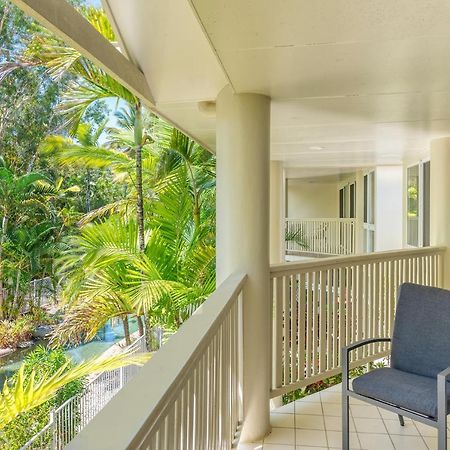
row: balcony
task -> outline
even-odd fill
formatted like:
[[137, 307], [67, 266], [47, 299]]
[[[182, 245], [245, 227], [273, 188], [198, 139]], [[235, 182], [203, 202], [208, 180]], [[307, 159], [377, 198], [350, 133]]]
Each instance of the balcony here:
[[[271, 414], [272, 432], [261, 442], [239, 445], [240, 434], [250, 417], [244, 406], [244, 401], [254, 401], [245, 390], [243, 379], [246, 368], [245, 330], [252, 322], [243, 314], [246, 297], [247, 275], [235, 274], [228, 278], [139, 373], [102, 411], [69, 446], [69, 450], [118, 448], [128, 449], [230, 449], [238, 444], [240, 449], [274, 449], [339, 448], [339, 386], [273, 410]], [[444, 249], [437, 247], [318, 259], [304, 262], [273, 265], [270, 272], [271, 312], [270, 343], [266, 348], [263, 342], [254, 351], [271, 361], [271, 387], [266, 398], [278, 398], [283, 394], [340, 373], [340, 348], [348, 343], [368, 337], [390, 336], [393, 323], [397, 285], [407, 281], [437, 286], [442, 283]], [[382, 413], [370, 406], [355, 404], [352, 409], [354, 428], [354, 448], [374, 449], [391, 448], [406, 450], [434, 445], [433, 432], [420, 425], [409, 422], [404, 430], [399, 430], [388, 413]], [[383, 344], [375, 344], [354, 352], [350, 363], [355, 367], [386, 356], [389, 349]], [[110, 427], [111, 422], [120, 416], [120, 427]]]

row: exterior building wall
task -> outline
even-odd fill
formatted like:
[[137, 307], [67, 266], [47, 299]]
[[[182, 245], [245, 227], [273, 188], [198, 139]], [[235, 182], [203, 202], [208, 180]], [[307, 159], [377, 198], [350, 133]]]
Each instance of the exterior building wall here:
[[403, 177], [403, 166], [380, 166], [375, 169], [375, 251], [379, 251], [399, 249], [403, 247], [403, 198], [404, 194]]
[[306, 182], [300, 179], [287, 179], [287, 190], [286, 194], [287, 198], [286, 212], [288, 218], [298, 219], [301, 218], [329, 218], [338, 217], [339, 213], [338, 183], [332, 183]]

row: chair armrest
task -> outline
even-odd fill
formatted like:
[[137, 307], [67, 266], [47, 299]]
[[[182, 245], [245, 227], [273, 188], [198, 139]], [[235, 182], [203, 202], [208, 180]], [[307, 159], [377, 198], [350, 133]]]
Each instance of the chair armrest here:
[[349, 382], [348, 384], [349, 378], [349, 353], [353, 350], [369, 344], [380, 342], [390, 342], [392, 338], [368, 338], [349, 345], [341, 348], [341, 354], [342, 376], [343, 389], [348, 390]]
[[450, 376], [450, 367], [449, 367], [442, 371], [437, 375], [438, 379], [440, 378], [444, 378], [442, 379], [447, 380]]
[[347, 355], [348, 355], [350, 351], [351, 351], [357, 348], [370, 344], [378, 342], [390, 342], [392, 338], [368, 338], [349, 345], [344, 347], [342, 347], [342, 351], [344, 354], [344, 350]]

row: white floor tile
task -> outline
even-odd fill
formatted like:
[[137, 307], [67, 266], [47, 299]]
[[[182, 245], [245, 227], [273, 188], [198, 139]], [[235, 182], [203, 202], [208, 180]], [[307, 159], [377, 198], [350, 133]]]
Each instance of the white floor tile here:
[[270, 412], [275, 413], [283, 413], [283, 414], [287, 413], [294, 414], [295, 412], [295, 404], [296, 403], [292, 402], [285, 405], [275, 408]]
[[237, 450], [261, 450], [263, 449], [263, 445], [262, 442], [258, 442], [260, 443], [240, 443], [237, 448]]
[[295, 414], [295, 427], [297, 428], [317, 430], [324, 430], [325, 428], [323, 416], [315, 415], [311, 415]]
[[[438, 448], [438, 441], [437, 437], [428, 437], [424, 436], [423, 438], [429, 450], [437, 450]], [[448, 448], [450, 448], [450, 440], [449, 438], [447, 442]]]
[[[389, 435], [362, 433], [358, 435], [362, 449], [367, 450], [395, 450]], [[410, 450], [406, 448], [402, 450]]]
[[354, 420], [355, 428], [358, 433], [372, 433], [387, 434], [387, 430], [383, 421], [381, 418], [377, 419], [378, 418], [356, 418], [355, 416]]
[[296, 450], [295, 446], [288, 445], [274, 444], [264, 444], [263, 449], [264, 450]]
[[[331, 416], [324, 416], [325, 428], [329, 431], [341, 431], [342, 429], [342, 419], [341, 417]], [[354, 423], [352, 418], [350, 416], [349, 424], [350, 422], [350, 431], [356, 431], [355, 428]]]
[[276, 444], [295, 445], [295, 432], [294, 428], [272, 428], [272, 432], [264, 439], [264, 444]]
[[[339, 431], [327, 431], [327, 435], [328, 445], [331, 448], [337, 448], [341, 449], [342, 447], [342, 433]], [[359, 440], [357, 434], [351, 432], [350, 435], [350, 448], [353, 449], [359, 449], [361, 448]]]
[[310, 403], [306, 402], [299, 401], [295, 402], [295, 412], [296, 414], [317, 415], [322, 415], [322, 406], [320, 402], [315, 403], [311, 402]]
[[321, 392], [321, 399], [322, 403], [334, 403], [341, 404], [342, 397], [340, 393], [326, 390]]
[[351, 413], [354, 418], [380, 418], [380, 414], [377, 408], [373, 406], [369, 405], [351, 405], [350, 408]]
[[306, 396], [299, 400], [297, 401], [304, 402], [316, 402], [316, 403], [321, 401], [321, 392], [317, 392]]
[[[239, 446], [237, 450], [322, 450], [341, 449], [341, 416], [340, 385], [280, 407], [271, 412], [272, 433], [264, 440], [264, 444], [248, 444], [244, 447]], [[405, 417], [405, 426], [401, 427], [396, 414], [354, 399], [350, 399], [350, 443], [352, 449], [367, 450], [437, 450], [437, 430]]]
[[426, 425], [422, 423], [416, 421], [414, 422], [419, 432], [422, 436], [433, 437], [437, 437], [437, 429], [433, 427]]
[[281, 428], [294, 428], [295, 426], [295, 415], [293, 414], [289, 414], [271, 413], [270, 416], [270, 422], [272, 427]]
[[296, 446], [296, 450], [328, 450], [328, 447], [324, 447], [310, 446]]
[[302, 430], [297, 430], [296, 435], [296, 444], [306, 446], [327, 446], [327, 440], [326, 435], [324, 430], [306, 430], [300, 429]]
[[405, 425], [401, 426], [398, 419], [384, 419], [384, 422], [389, 434], [420, 436], [418, 429], [412, 421], [405, 418]]
[[427, 446], [421, 436], [391, 435], [390, 436], [396, 450], [406, 450], [404, 449], [413, 450], [428, 450]]
[[[378, 410], [382, 418], [393, 420], [395, 420], [394, 419], [398, 421], [398, 415], [390, 411], [386, 410], [382, 408], [378, 408]], [[405, 419], [406, 421], [406, 418]]]
[[323, 403], [322, 406], [324, 415], [329, 416], [341, 417], [342, 415], [342, 408], [340, 404], [330, 403]]

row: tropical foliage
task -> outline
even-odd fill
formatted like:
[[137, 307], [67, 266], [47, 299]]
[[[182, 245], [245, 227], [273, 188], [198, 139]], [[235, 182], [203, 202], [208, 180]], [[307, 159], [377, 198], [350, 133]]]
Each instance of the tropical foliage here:
[[[112, 319], [122, 321], [127, 342], [131, 341], [129, 318], [136, 316], [140, 333], [147, 327], [158, 326], [174, 331], [215, 288], [215, 158], [209, 152], [144, 108], [139, 99], [108, 74], [25, 15], [8, 1], [0, 0], [0, 317], [0, 330], [16, 330], [14, 343], [3, 337], [0, 347], [16, 345], [17, 340], [28, 339], [37, 319], [28, 317], [38, 310], [29, 286], [34, 280], [49, 279], [57, 296], [57, 307], [63, 315], [52, 337], [54, 352], [43, 349], [36, 351], [4, 386], [0, 398], [0, 428], [6, 441], [11, 443], [13, 434], [23, 437], [41, 423], [51, 408], [64, 398], [63, 392], [78, 392], [81, 378], [90, 372], [124, 364], [123, 358], [72, 365], [59, 346], [93, 340], [100, 329]], [[104, 13], [96, 8], [83, 6], [83, 0], [70, 0], [106, 39], [115, 41], [114, 32]]]
[[84, 378], [96, 372], [114, 369], [131, 364], [141, 365], [149, 359], [149, 355], [124, 353], [104, 358], [95, 358], [74, 366], [61, 349], [49, 350], [43, 347], [39, 347], [29, 355], [11, 380], [6, 380], [0, 395], [0, 448], [11, 450], [21, 447], [48, 422], [50, 411], [75, 395], [80, 394], [84, 388]]

